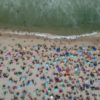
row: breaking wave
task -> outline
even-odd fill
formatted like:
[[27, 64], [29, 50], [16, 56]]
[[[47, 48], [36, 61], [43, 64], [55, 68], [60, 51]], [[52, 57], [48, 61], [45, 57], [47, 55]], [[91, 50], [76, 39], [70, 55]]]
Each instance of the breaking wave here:
[[0, 31], [1, 33], [15, 35], [28, 36], [34, 36], [46, 38], [53, 39], [77, 39], [81, 37], [93, 36], [97, 34], [100, 34], [96, 32], [84, 34], [80, 35], [76, 35], [64, 36], [54, 35], [47, 33], [33, 32], [29, 32], [15, 31]]

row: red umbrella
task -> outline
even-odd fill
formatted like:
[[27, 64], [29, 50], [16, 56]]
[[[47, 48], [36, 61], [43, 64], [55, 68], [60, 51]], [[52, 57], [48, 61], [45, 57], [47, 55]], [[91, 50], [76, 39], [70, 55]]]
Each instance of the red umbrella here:
[[70, 69], [68, 68], [66, 68], [66, 75], [70, 75]]

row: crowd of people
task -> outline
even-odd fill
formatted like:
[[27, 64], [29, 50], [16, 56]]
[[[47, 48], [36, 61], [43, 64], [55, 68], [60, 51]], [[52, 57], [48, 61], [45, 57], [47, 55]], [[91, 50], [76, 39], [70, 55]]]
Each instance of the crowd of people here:
[[9, 45], [8, 47], [4, 46], [5, 47], [0, 47], [0, 92], [1, 90], [0, 100], [5, 100], [6, 96], [12, 98], [7, 100], [99, 100], [100, 98], [100, 49], [98, 46], [98, 48], [94, 46], [78, 46], [76, 45], [72, 47], [68, 46], [56, 46], [55, 42], [50, 44], [51, 45], [42, 44], [38, 44], [31, 46], [24, 46], [20, 43], [18, 43], [13, 46]]

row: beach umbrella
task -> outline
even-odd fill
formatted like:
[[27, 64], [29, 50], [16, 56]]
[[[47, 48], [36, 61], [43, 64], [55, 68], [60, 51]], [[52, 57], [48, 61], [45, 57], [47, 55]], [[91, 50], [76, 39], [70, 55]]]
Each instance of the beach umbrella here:
[[66, 68], [66, 74], [69, 75], [70, 73], [70, 69], [68, 68]]
[[69, 56], [70, 53], [67, 51], [65, 53], [66, 56]]
[[67, 62], [67, 58], [64, 58], [64, 63], [66, 63]]
[[60, 95], [55, 95], [55, 100], [60, 100], [61, 96], [60, 98]]
[[93, 51], [96, 51], [97, 50], [96, 47], [92, 47]]
[[33, 84], [31, 80], [27, 85], [30, 86], [34, 85]]
[[50, 99], [53, 100], [54, 100], [54, 96], [52, 95], [50, 95]]
[[74, 70], [75, 70], [75, 74], [78, 75], [80, 74], [80, 70], [77, 66]]
[[73, 100], [77, 100], [76, 96], [74, 96]]
[[58, 72], [61, 72], [61, 68], [57, 65], [56, 67]]
[[60, 48], [56, 48], [56, 52], [60, 52]]
[[97, 62], [95, 62], [93, 63], [94, 67], [97, 67]]

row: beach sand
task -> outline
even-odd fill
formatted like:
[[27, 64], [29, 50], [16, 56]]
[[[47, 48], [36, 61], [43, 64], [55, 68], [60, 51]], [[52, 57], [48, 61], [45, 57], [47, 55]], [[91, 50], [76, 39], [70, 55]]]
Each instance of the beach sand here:
[[[5, 34], [2, 32], [0, 32], [0, 58], [0, 100], [82, 100], [83, 97], [83, 100], [100, 100], [100, 90], [96, 90], [86, 89], [82, 91], [77, 86], [75, 93], [73, 89], [71, 90], [67, 88], [70, 88], [67, 83], [56, 82], [53, 80], [56, 80], [54, 74], [53, 76], [54, 72], [59, 74], [56, 76], [63, 80], [69, 80], [69, 77], [74, 78], [72, 79], [78, 80], [79, 76], [73, 74], [74, 69], [73, 67], [74, 65], [72, 60], [72, 67], [70, 63], [70, 65], [65, 65], [67, 66], [71, 66], [72, 69], [71, 74], [73, 76], [65, 76], [64, 78], [64, 72], [58, 72], [56, 71], [56, 67], [58, 65], [52, 65], [55, 61], [52, 61], [57, 58], [61, 57], [61, 55], [59, 55], [59, 49], [57, 54], [57, 56], [55, 51], [53, 51], [51, 47], [52, 47], [63, 49], [65, 47], [69, 49], [79, 51], [77, 50], [81, 47], [88, 48], [94, 47], [97, 49], [96, 54], [96, 55], [100, 53], [100, 35], [99, 33], [96, 35], [88, 37], [81, 37], [77, 39], [70, 40], [64, 39], [50, 39], [41, 37], [33, 36], [26, 36], [12, 35], [8, 33], [9, 34]], [[82, 72], [82, 76], [84, 79], [82, 83], [80, 82], [81, 85], [87, 81], [90, 81], [91, 76], [87, 76], [87, 71], [86, 74]], [[49, 65], [50, 68], [46, 69], [45, 70], [44, 64], [48, 63], [48, 62], [52, 60], [51, 65]], [[96, 76], [98, 72], [93, 74], [95, 75], [94, 80], [95, 81], [99, 81], [100, 76]], [[45, 79], [51, 79], [50, 84], [48, 82], [47, 87], [42, 84], [47, 82], [46, 81]], [[20, 54], [16, 56], [16, 51], [18, 54], [20, 50], [21, 53], [22, 51], [25, 53], [22, 58], [20, 57], [21, 55]], [[32, 58], [33, 54], [37, 58], [36, 62], [32, 63]], [[88, 69], [90, 74], [93, 69], [93, 68], [87, 66], [86, 69]], [[96, 56], [96, 62], [100, 63], [100, 57]], [[34, 50], [32, 51], [31, 49], [33, 46], [37, 48], [38, 48], [38, 50]], [[54, 87], [58, 85], [58, 91], [56, 90], [55, 92]], [[40, 64], [41, 68], [39, 67], [37, 68], [35, 64]], [[40, 80], [40, 77], [44, 77], [43, 76], [47, 78], [43, 79], [45, 80]], [[14, 72], [21, 72], [21, 75], [20, 75], [16, 73], [14, 75]], [[9, 77], [3, 76], [5, 72], [9, 75], [6, 75]], [[6, 60], [5, 56], [8, 52], [8, 57]], [[21, 66], [25, 66], [25, 71], [24, 69], [23, 71]], [[64, 90], [61, 85], [61, 84], [65, 85]], [[97, 67], [98, 70], [100, 67], [99, 63]], [[28, 54], [31, 52], [30, 51], [35, 52], [32, 54]], [[2, 62], [1, 60], [2, 56], [4, 58]], [[64, 62], [61, 60], [60, 64], [57, 64], [60, 66], [61, 62]], [[62, 69], [64, 69], [64, 65], [62, 65]], [[63, 54], [62, 52], [65, 50], [62, 50], [61, 54]], [[90, 99], [85, 99], [88, 98], [89, 95]], [[93, 57], [93, 54], [89, 55], [91, 56], [92, 55]], [[100, 88], [100, 84], [98, 83], [99, 84], [99, 88]], [[19, 95], [16, 94], [19, 92]], [[27, 53], [29, 50], [29, 53], [25, 54]], [[71, 83], [71, 85], [75, 85], [73, 84]], [[93, 94], [95, 95], [97, 96], [93, 96]], [[75, 86], [78, 85], [77, 83]], [[2, 49], [3, 53], [1, 51]], [[25, 65], [23, 63], [24, 61]], [[74, 98], [77, 97], [77, 99]], [[17, 59], [18, 61], [15, 60]], [[90, 61], [91, 63], [91, 58]], [[21, 79], [22, 76], [22, 81]], [[98, 98], [96, 99], [93, 98]]]

